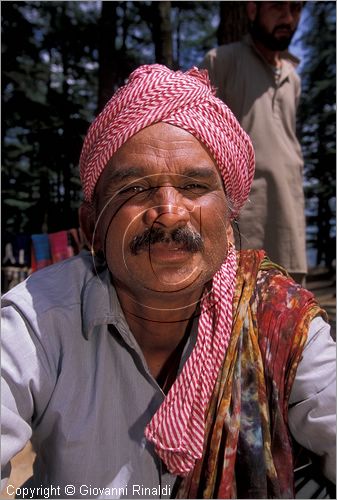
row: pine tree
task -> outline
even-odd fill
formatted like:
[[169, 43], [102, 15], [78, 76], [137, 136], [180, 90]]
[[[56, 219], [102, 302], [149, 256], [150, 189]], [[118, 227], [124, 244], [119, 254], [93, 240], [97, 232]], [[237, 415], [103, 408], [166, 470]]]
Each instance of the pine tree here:
[[309, 227], [314, 224], [317, 229], [312, 244], [317, 250], [317, 265], [324, 263], [330, 267], [335, 256], [335, 177], [336, 155], [335, 139], [336, 135], [336, 91], [336, 83], [335, 79], [336, 65], [335, 2], [306, 2], [304, 30], [301, 41], [304, 48], [303, 68], [301, 72], [302, 82], [302, 98], [299, 116], [299, 128], [305, 162], [305, 176], [307, 180], [306, 193], [309, 208], [315, 214], [308, 218]]
[[6, 218], [6, 229], [11, 232], [25, 231], [30, 232], [55, 231], [77, 225], [77, 209], [80, 202], [80, 188], [77, 169], [82, 139], [95, 110], [97, 101], [97, 42], [95, 12], [95, 3], [75, 2], [5, 2], [2, 9], [3, 27], [3, 101], [5, 112], [3, 123], [3, 199], [3, 212]]

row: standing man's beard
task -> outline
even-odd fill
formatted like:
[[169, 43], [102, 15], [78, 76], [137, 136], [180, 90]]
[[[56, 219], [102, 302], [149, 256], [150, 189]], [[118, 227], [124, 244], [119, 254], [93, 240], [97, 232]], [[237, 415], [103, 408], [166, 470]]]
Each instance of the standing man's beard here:
[[[289, 45], [294, 34], [294, 30], [291, 30], [290, 26], [286, 24], [278, 25], [273, 29], [272, 33], [269, 33], [262, 27], [257, 19], [251, 23], [250, 28], [250, 32], [253, 38], [257, 40], [261, 43], [267, 48], [273, 51], [282, 51], [288, 48]], [[278, 39], [275, 35], [279, 29], [286, 30], [290, 33], [279, 38]]]

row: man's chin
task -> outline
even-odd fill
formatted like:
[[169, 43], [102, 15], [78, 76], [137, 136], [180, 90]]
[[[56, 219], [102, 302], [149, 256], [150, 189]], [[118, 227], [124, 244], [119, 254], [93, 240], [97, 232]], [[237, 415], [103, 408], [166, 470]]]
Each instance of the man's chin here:
[[156, 292], [176, 293], [188, 290], [194, 290], [196, 286], [200, 288], [203, 284], [204, 266], [200, 254], [190, 254], [188, 259], [181, 257], [181, 261], [177, 256], [177, 260], [168, 258], [166, 263], [161, 259], [154, 259], [150, 262], [146, 259], [141, 258], [137, 267], [130, 266], [130, 275], [132, 275], [133, 283], [136, 283], [145, 290]]
[[290, 44], [294, 33], [289, 29], [277, 28], [270, 36], [270, 43], [273, 48], [272, 50], [282, 51], [287, 50]]
[[291, 37], [287, 36], [287, 37], [282, 36], [284, 37], [279, 36], [281, 37], [275, 37], [273, 42], [272, 43], [273, 47], [271, 47], [272, 50], [277, 51], [282, 51], [287, 50], [289, 46], [291, 41]]
[[282, 51], [286, 50], [289, 46], [292, 38], [292, 34], [291, 32], [287, 35], [280, 33], [278, 36], [276, 31], [272, 33], [269, 33], [262, 29], [257, 25], [253, 25], [251, 28], [251, 33], [253, 37], [261, 43], [267, 48], [272, 51]]
[[[154, 265], [151, 270], [153, 279], [144, 281], [145, 288], [151, 289], [153, 291], [171, 292], [172, 293], [194, 288], [198, 283], [201, 287], [200, 278], [203, 273], [199, 266], [192, 266], [188, 265], [179, 267], [168, 265], [167, 267]], [[147, 277], [149, 278], [150, 272]]]

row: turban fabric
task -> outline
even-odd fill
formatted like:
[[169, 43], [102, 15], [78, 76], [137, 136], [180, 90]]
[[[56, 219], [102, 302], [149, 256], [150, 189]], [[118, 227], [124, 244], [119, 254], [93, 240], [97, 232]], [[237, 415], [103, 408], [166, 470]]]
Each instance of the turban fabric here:
[[[249, 138], [227, 106], [215, 96], [206, 72], [194, 68], [186, 72], [172, 71], [163, 65], [143, 65], [131, 74], [127, 83], [117, 91], [90, 127], [84, 142], [80, 160], [80, 171], [85, 199], [91, 202], [98, 178], [112, 156], [122, 144], [142, 129], [157, 122], [165, 122], [181, 128], [189, 132], [207, 147], [216, 162], [223, 179], [227, 197], [230, 201], [233, 217], [239, 212], [248, 197], [254, 173], [254, 152]], [[205, 416], [217, 376], [224, 359], [232, 328], [232, 304], [237, 266], [235, 248], [230, 244], [225, 261], [213, 277], [211, 290], [204, 291], [201, 301], [196, 345], [163, 402], [145, 429], [145, 437], [154, 444], [156, 451], [171, 473], [183, 476], [187, 476], [203, 453], [205, 426]]]
[[120, 146], [139, 131], [152, 124], [159, 122], [169, 123], [188, 131], [206, 146], [216, 162], [222, 176], [227, 196], [231, 203], [234, 215], [237, 215], [248, 197], [254, 173], [254, 151], [250, 140], [228, 107], [219, 99], [215, 97], [213, 89], [208, 78], [207, 71], [194, 68], [184, 73], [180, 71], [175, 72], [162, 65], [143, 65], [131, 74], [127, 83], [117, 91], [91, 125], [85, 139], [80, 158], [80, 172], [85, 199], [91, 201], [96, 183], [107, 163]]

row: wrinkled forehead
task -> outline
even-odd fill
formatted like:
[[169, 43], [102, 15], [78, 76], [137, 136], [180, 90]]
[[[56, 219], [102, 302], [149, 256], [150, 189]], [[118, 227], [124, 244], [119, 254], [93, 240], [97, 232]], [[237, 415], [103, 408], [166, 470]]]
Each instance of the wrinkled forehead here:
[[220, 171], [215, 160], [206, 146], [193, 135], [181, 128], [160, 121], [142, 130], [130, 138], [116, 151], [108, 162], [99, 179], [97, 189], [102, 189], [102, 184], [124, 182], [138, 178], [145, 177], [155, 181], [175, 179], [180, 177], [199, 178], [217, 181], [222, 185], [223, 181]]
[[143, 129], [127, 140], [114, 154], [108, 163], [116, 165], [123, 160], [126, 161], [134, 156], [141, 158], [145, 156], [149, 158], [153, 157], [159, 160], [162, 158], [170, 161], [179, 160], [189, 162], [197, 161], [197, 158], [204, 163], [210, 163], [216, 166], [216, 161], [205, 144], [189, 132], [179, 127], [163, 122], [159, 122]]

